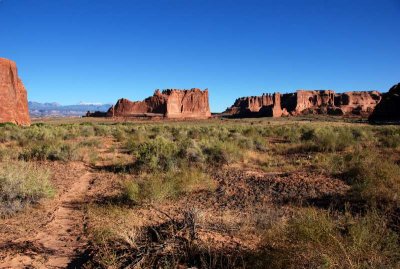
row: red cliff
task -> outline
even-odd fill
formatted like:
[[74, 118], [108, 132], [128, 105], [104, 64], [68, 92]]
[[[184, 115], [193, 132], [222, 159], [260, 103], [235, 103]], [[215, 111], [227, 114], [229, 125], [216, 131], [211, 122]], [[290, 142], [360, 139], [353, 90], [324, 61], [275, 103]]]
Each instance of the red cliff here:
[[0, 58], [0, 123], [8, 122], [20, 125], [30, 125], [30, 118], [28, 108], [27, 93], [23, 84], [21, 80], [18, 76], [17, 68], [15, 62], [4, 58]]
[[299, 90], [295, 93], [288, 93], [282, 95], [278, 93], [270, 94], [264, 94], [261, 96], [243, 97], [236, 100], [233, 106], [227, 109], [224, 114], [241, 117], [256, 116], [268, 116], [279, 117], [283, 115], [321, 114], [340, 115], [357, 115], [366, 116], [370, 115], [381, 98], [381, 94], [376, 91], [355, 91], [337, 94], [332, 90]]
[[208, 90], [207, 89], [203, 91], [199, 89], [183, 90], [169, 89], [161, 92], [158, 90], [155, 91], [154, 95], [142, 101], [133, 102], [126, 99], [119, 99], [115, 106], [111, 107], [107, 113], [107, 116], [124, 117], [145, 116], [143, 115], [152, 116], [160, 116], [168, 118], [209, 118], [211, 115], [209, 104]]

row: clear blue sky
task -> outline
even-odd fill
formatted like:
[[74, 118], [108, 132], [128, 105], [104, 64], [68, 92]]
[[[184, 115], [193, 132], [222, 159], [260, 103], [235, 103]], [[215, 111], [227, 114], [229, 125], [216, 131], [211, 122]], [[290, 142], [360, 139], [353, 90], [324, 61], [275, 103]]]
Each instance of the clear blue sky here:
[[74, 104], [80, 101], [93, 102], [113, 102], [122, 97], [139, 100], [151, 95], [156, 88], [209, 88], [212, 111], [222, 111], [238, 97], [276, 91], [287, 92], [302, 88], [309, 89], [360, 90], [376, 89], [385, 91], [400, 80], [400, 0], [279, 0], [274, 1], [236, 0], [222, 1], [212, 0], [6, 0], [0, 0], [0, 57], [9, 58], [17, 62], [20, 75], [28, 91], [29, 100], [44, 102], [55, 101], [64, 104]]

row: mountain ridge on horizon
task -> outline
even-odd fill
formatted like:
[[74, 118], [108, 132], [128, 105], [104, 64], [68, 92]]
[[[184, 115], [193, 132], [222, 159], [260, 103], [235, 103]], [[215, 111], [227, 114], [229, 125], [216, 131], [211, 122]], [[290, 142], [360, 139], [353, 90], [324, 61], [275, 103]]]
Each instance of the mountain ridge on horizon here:
[[87, 111], [95, 112], [93, 111], [100, 111], [105, 112], [114, 104], [110, 103], [102, 104], [103, 103], [79, 102], [78, 104], [66, 105], [62, 105], [56, 102], [47, 102], [43, 103], [34, 101], [29, 101], [28, 104], [30, 116], [35, 118], [46, 117], [74, 117], [86, 115]]

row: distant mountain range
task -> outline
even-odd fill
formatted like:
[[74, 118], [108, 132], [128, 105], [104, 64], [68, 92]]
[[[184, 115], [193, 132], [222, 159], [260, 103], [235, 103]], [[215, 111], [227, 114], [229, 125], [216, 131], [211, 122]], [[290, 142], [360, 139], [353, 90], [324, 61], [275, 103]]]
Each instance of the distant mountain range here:
[[91, 103], [81, 102], [75, 105], [61, 105], [55, 102], [49, 103], [42, 103], [30, 101], [28, 103], [30, 116], [35, 118], [42, 117], [70, 117], [81, 116], [85, 115], [88, 110], [92, 112], [97, 111], [101, 111], [105, 112], [113, 105], [111, 104]]

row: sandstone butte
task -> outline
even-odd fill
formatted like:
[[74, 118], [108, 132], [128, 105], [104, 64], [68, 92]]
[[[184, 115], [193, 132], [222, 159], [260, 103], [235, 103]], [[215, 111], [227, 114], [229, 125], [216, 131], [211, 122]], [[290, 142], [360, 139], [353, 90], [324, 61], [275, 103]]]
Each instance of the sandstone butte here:
[[21, 80], [18, 76], [17, 68], [16, 63], [8, 59], [0, 58], [0, 123], [12, 123], [20, 125], [30, 125], [30, 118], [29, 114], [27, 96], [27, 92]]
[[381, 102], [377, 105], [374, 111], [371, 115], [369, 119], [370, 121], [375, 122], [385, 121], [392, 122], [400, 122], [400, 83], [393, 86], [388, 92], [383, 94]]
[[158, 116], [169, 118], [182, 118], [203, 119], [211, 117], [211, 114], [209, 104], [208, 89], [203, 91], [195, 88], [188, 90], [168, 89], [161, 92], [157, 89], [154, 93], [153, 96], [149, 97], [142, 101], [137, 101], [133, 102], [126, 99], [119, 99], [116, 104], [110, 108], [105, 116], [112, 117]]
[[280, 94], [281, 93], [267, 94], [260, 96], [255, 96], [238, 98], [231, 107], [230, 107], [222, 114], [240, 117], [254, 117], [261, 116], [278, 117], [291, 115], [316, 114], [343, 115], [357, 115], [367, 117], [372, 113], [375, 107], [381, 100], [381, 93], [377, 91], [354, 91], [342, 93], [336, 93], [332, 90], [299, 90], [294, 93]]

